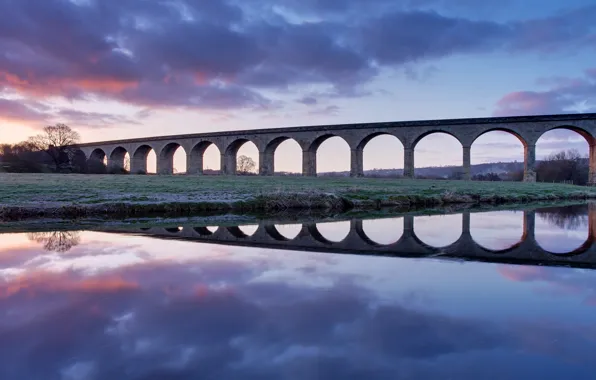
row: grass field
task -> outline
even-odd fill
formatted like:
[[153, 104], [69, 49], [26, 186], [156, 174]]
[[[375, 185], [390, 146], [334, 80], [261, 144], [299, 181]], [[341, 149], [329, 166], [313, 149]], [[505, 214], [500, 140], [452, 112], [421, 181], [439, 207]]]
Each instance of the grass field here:
[[462, 202], [521, 202], [537, 200], [596, 198], [596, 188], [581, 187], [570, 185], [535, 183], [457, 181], [354, 178], [331, 178], [232, 176], [159, 176], [111, 175], [11, 174], [0, 173], [0, 209], [13, 211], [17, 208], [36, 209], [52, 209], [76, 206], [79, 210], [93, 206], [121, 204], [134, 205], [181, 204], [211, 204], [232, 206], [239, 203], [244, 205], [256, 201], [276, 200], [278, 205], [289, 199], [289, 207], [299, 207], [306, 198], [313, 202], [322, 197], [334, 197], [357, 206], [370, 207], [382, 205], [455, 203]]

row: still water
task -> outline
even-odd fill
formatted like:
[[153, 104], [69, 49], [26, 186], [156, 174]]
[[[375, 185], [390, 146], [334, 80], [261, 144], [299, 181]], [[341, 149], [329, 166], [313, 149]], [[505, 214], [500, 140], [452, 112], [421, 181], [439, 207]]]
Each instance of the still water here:
[[0, 378], [5, 380], [218, 379], [594, 379], [596, 343], [596, 252], [592, 246], [596, 210], [584, 204], [570, 207], [517, 211], [477, 212], [322, 223], [221, 227], [146, 228], [135, 230], [35, 232], [0, 235]]

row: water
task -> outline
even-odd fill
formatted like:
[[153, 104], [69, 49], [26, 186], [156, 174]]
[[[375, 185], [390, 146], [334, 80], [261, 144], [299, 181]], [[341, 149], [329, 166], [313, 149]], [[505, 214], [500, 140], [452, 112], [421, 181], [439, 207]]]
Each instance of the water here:
[[595, 370], [596, 326], [593, 322], [596, 303], [596, 247], [592, 247], [596, 209], [583, 205], [562, 208], [355, 220], [330, 223], [283, 225], [264, 222], [259, 226], [205, 228], [183, 225], [179, 227], [0, 234], [0, 379], [35, 379], [319, 379], [593, 379]]

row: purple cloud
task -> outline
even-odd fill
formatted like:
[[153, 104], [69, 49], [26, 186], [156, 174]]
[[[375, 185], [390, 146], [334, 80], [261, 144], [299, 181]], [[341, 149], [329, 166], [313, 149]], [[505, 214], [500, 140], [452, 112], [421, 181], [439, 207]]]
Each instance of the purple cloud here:
[[543, 91], [519, 91], [510, 93], [501, 98], [498, 102], [494, 115], [499, 116], [541, 114], [556, 113], [577, 112], [578, 107], [585, 108], [581, 111], [592, 112], [596, 111], [596, 78], [594, 75], [594, 69], [586, 70], [585, 76], [581, 78], [573, 78], [557, 77], [538, 80], [542, 84], [550, 84], [550, 88]]

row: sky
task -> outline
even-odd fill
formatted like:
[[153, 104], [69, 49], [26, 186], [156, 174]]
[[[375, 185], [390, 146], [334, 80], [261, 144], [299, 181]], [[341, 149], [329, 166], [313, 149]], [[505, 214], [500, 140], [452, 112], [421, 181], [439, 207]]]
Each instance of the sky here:
[[[0, 5], [0, 143], [17, 143], [38, 132], [42, 126], [62, 122], [80, 132], [83, 142], [162, 135], [276, 127], [365, 122], [588, 112], [596, 112], [596, 6], [592, 0], [473, 1], [469, 0], [250, 0], [101, 1], [97, 0], [1, 0]], [[472, 148], [472, 163], [523, 160], [523, 148], [517, 139], [502, 132], [492, 132], [478, 139]], [[416, 167], [462, 164], [461, 145], [447, 135], [433, 134], [424, 139], [416, 149]], [[373, 139], [365, 149], [365, 169], [403, 167], [403, 146], [393, 137], [383, 136]], [[546, 133], [537, 144], [538, 159], [561, 149], [576, 149], [587, 154], [587, 142], [572, 132], [559, 131]], [[349, 169], [349, 147], [336, 137], [320, 146], [318, 171]], [[300, 148], [289, 140], [276, 153], [276, 170], [301, 171]], [[205, 156], [206, 167], [219, 168], [218, 153], [213, 147]], [[246, 143], [239, 153], [257, 158], [256, 147]], [[183, 168], [184, 152], [177, 152], [176, 169]]]

